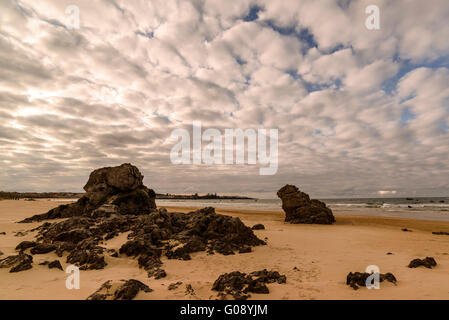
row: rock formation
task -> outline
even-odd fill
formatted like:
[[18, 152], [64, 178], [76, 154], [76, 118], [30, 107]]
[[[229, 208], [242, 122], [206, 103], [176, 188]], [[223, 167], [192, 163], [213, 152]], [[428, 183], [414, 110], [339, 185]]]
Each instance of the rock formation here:
[[116, 167], [107, 167], [95, 170], [91, 173], [88, 181], [84, 188], [87, 193], [75, 203], [57, 207], [43, 214], [33, 216], [22, 221], [23, 222], [31, 222], [49, 219], [64, 218], [76, 216], [110, 216], [111, 214], [134, 215], [146, 214], [156, 209], [155, 198], [155, 192], [143, 185], [143, 177], [138, 168], [130, 164], [123, 164]]
[[56, 260], [52, 261], [45, 261], [41, 263], [38, 264], [41, 265], [47, 265], [49, 269], [57, 268], [58, 269], [63, 270], [62, 266], [59, 260]]
[[308, 194], [301, 192], [296, 186], [290, 185], [286, 185], [277, 192], [277, 196], [282, 200], [282, 208], [286, 214], [285, 219], [286, 222], [294, 223], [315, 224], [331, 224], [335, 222], [335, 219], [331, 210], [326, 205], [326, 204], [318, 200], [311, 200]]
[[[370, 273], [350, 272], [347, 276], [346, 284], [350, 286], [355, 290], [358, 290], [360, 286], [361, 287], [365, 287], [366, 285], [366, 281], [371, 275]], [[395, 285], [397, 281], [395, 277], [392, 273], [387, 273], [385, 274], [379, 274], [379, 280], [380, 282], [387, 281], [391, 282]]]
[[19, 253], [19, 255], [9, 256], [5, 258], [0, 260], [0, 268], [11, 268], [9, 272], [18, 272], [27, 270], [32, 268], [33, 257], [27, 254], [23, 253]]
[[154, 291], [148, 287], [148, 286], [137, 280], [131, 279], [126, 281], [122, 280], [118, 282], [114, 282], [110, 280], [106, 282], [95, 292], [86, 299], [88, 300], [131, 300], [135, 298], [137, 294], [141, 291], [148, 293]]
[[281, 275], [276, 271], [268, 271], [266, 269], [254, 272], [247, 274], [236, 271], [220, 275], [213, 285], [212, 290], [219, 291], [219, 297], [226, 299], [228, 294], [237, 300], [245, 300], [250, 297], [249, 293], [269, 294], [269, 290], [266, 284], [272, 283], [276, 282], [280, 284], [286, 283], [286, 275]]
[[121, 233], [130, 232], [125, 243], [117, 251], [113, 250], [113, 256], [123, 255], [136, 258], [140, 267], [147, 271], [148, 277], [162, 278], [167, 274], [162, 268], [161, 256], [165, 255], [169, 259], [189, 260], [193, 252], [206, 251], [211, 254], [217, 252], [225, 255], [250, 252], [252, 246], [265, 245], [264, 241], [260, 240], [249, 227], [245, 226], [240, 219], [215, 213], [215, 208], [206, 208], [188, 213], [169, 212], [165, 209], [156, 209], [153, 191], [142, 185], [142, 176], [137, 168], [129, 164], [125, 164], [118, 167], [100, 169], [93, 171], [85, 187], [86, 195], [73, 205], [59, 207], [44, 214], [26, 219], [22, 222], [40, 221], [46, 219], [69, 217], [64, 221], [46, 222], [31, 231], [37, 231], [36, 241], [22, 241], [15, 249], [22, 254], [28, 250], [32, 254], [45, 254], [53, 251], [60, 257], [67, 253], [66, 263], [78, 265], [81, 270], [102, 269], [107, 265], [103, 254], [112, 252], [102, 246], [104, 242], [117, 236]]

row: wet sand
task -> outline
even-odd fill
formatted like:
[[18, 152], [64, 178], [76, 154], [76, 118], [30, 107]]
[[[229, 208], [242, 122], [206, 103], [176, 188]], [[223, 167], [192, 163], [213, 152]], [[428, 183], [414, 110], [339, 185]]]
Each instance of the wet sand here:
[[[267, 238], [267, 245], [253, 248], [252, 253], [225, 256], [218, 254], [208, 255], [204, 252], [191, 254], [193, 260], [185, 261], [162, 259], [168, 277], [159, 280], [149, 279], [145, 271], [138, 268], [137, 260], [122, 256], [116, 258], [104, 256], [108, 265], [102, 270], [81, 271], [81, 288], [77, 290], [67, 290], [64, 283], [68, 275], [63, 271], [38, 265], [41, 261], [59, 259], [64, 269], [68, 266], [64, 257], [60, 258], [54, 253], [34, 255], [33, 269], [17, 273], [9, 273], [9, 269], [0, 269], [0, 299], [85, 299], [107, 280], [138, 279], [154, 290], [150, 293], [139, 293], [136, 299], [217, 299], [217, 293], [211, 290], [212, 284], [220, 274], [233, 271], [250, 272], [262, 269], [276, 270], [287, 276], [287, 284], [269, 284], [270, 294], [252, 294], [252, 299], [449, 299], [449, 236], [433, 235], [432, 231], [449, 231], [449, 223], [445, 222], [366, 216], [366, 211], [376, 209], [334, 210], [337, 221], [334, 225], [291, 225], [283, 222], [283, 214], [279, 212], [221, 209], [216, 212], [238, 217], [249, 227], [259, 222], [265, 225], [266, 230], [255, 230], [256, 235], [262, 239]], [[0, 235], [0, 251], [4, 253], [0, 258], [15, 254], [15, 246], [23, 240], [33, 240], [35, 233], [26, 231], [36, 227], [41, 223], [19, 224], [14, 222], [38, 213], [42, 213], [63, 203], [43, 199], [35, 201], [0, 200], [0, 233], [5, 231], [7, 235]], [[390, 283], [381, 283], [380, 291], [363, 288], [356, 291], [346, 285], [346, 275], [351, 271], [364, 271], [368, 265], [378, 265], [381, 273], [392, 272], [398, 280], [397, 286]], [[410, 269], [406, 267], [412, 259], [433, 256], [439, 265], [433, 269], [420, 268]], [[107, 241], [105, 247], [117, 249], [126, 241], [127, 233]], [[195, 208], [177, 207], [166, 207], [170, 211], [188, 212]], [[184, 283], [176, 289], [168, 291], [168, 285], [179, 281]], [[195, 294], [185, 294], [185, 284], [192, 284]], [[14, 236], [18, 231], [25, 232], [25, 236]], [[414, 232], [402, 232], [402, 228], [410, 229]]]

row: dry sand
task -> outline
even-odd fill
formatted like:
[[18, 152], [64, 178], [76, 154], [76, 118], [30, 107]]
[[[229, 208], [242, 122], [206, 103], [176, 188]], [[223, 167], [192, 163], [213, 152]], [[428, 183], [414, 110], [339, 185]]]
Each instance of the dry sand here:
[[[41, 261], [59, 259], [66, 269], [65, 257], [59, 258], [55, 254], [35, 255], [32, 269], [17, 273], [9, 273], [9, 269], [0, 269], [0, 299], [85, 299], [107, 280], [139, 279], [155, 291], [148, 293], [139, 293], [136, 299], [216, 299], [217, 293], [209, 289], [220, 274], [233, 271], [250, 272], [262, 269], [276, 270], [287, 276], [287, 284], [269, 284], [270, 295], [253, 294], [251, 299], [449, 299], [449, 236], [432, 235], [432, 231], [449, 231], [449, 223], [419, 220], [349, 215], [339, 215], [340, 210], [334, 210], [337, 221], [335, 225], [291, 225], [283, 222], [283, 214], [279, 212], [268, 212], [223, 210], [216, 212], [238, 217], [249, 226], [259, 223], [264, 223], [266, 230], [254, 231], [260, 239], [268, 238], [268, 245], [254, 248], [252, 253], [224, 256], [219, 254], [209, 255], [203, 252], [192, 254], [192, 261], [162, 260], [168, 277], [158, 280], [148, 279], [145, 271], [139, 268], [136, 260], [123, 257], [117, 258], [105, 257], [108, 264], [104, 270], [81, 271], [81, 289], [68, 291], [65, 286], [67, 274], [63, 271], [38, 265]], [[23, 236], [15, 236], [16, 231], [26, 232], [41, 223], [19, 224], [13, 222], [50, 209], [64, 203], [46, 200], [30, 201], [2, 200], [0, 204], [0, 233], [5, 231], [7, 235], [0, 235], [0, 249], [4, 254], [1, 258], [15, 254], [14, 247], [23, 240], [33, 240], [34, 233], [30, 232]], [[368, 265], [378, 265], [381, 273], [392, 272], [398, 280], [397, 286], [390, 283], [381, 283], [380, 291], [363, 288], [356, 291], [344, 284], [349, 271], [364, 271]], [[414, 269], [407, 268], [408, 263], [415, 258], [434, 257], [439, 265], [433, 269], [420, 268]], [[126, 233], [107, 242], [107, 247], [118, 249], [126, 240]], [[185, 284], [192, 284], [195, 294], [185, 295]], [[179, 281], [184, 283], [177, 289], [169, 291], [168, 285]], [[192, 208], [170, 207], [169, 211], [189, 212]], [[400, 228], [408, 228], [414, 232], [403, 232]]]

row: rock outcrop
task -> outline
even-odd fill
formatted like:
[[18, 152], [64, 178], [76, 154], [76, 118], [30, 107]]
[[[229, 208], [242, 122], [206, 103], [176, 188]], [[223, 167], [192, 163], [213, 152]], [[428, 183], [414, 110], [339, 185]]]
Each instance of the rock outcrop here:
[[142, 183], [142, 176], [137, 168], [128, 164], [117, 167], [101, 169], [93, 171], [85, 187], [86, 195], [75, 204], [57, 208], [47, 214], [27, 218], [26, 221], [36, 221], [69, 215], [67, 220], [52, 222], [46, 222], [29, 231], [37, 231], [36, 241], [22, 241], [16, 248], [22, 255], [28, 248], [31, 254], [42, 254], [53, 252], [60, 257], [67, 253], [66, 263], [77, 265], [82, 270], [103, 269], [107, 264], [104, 254], [110, 254], [111, 250], [101, 246], [104, 242], [117, 236], [122, 233], [129, 232], [126, 242], [118, 250], [112, 250], [114, 258], [123, 255], [137, 259], [140, 267], [147, 271], [148, 277], [159, 279], [166, 276], [166, 272], [162, 268], [161, 258], [163, 254], [170, 259], [190, 260], [193, 252], [206, 251], [210, 254], [216, 252], [226, 255], [251, 252], [251, 247], [265, 244], [240, 219], [215, 213], [215, 209], [210, 207], [188, 213], [169, 212], [165, 209], [157, 209], [152, 194]]
[[33, 257], [27, 254], [21, 252], [19, 255], [9, 256], [5, 258], [0, 260], [0, 268], [11, 268], [9, 272], [13, 273], [14, 272], [18, 272], [27, 270], [32, 268]]
[[286, 214], [285, 221], [295, 224], [297, 223], [312, 224], [331, 224], [335, 222], [335, 219], [331, 210], [326, 205], [326, 204], [318, 200], [310, 199], [309, 195], [300, 191], [296, 186], [290, 185], [286, 185], [277, 192], [277, 196], [282, 200], [282, 208]]
[[251, 297], [249, 293], [268, 294], [269, 290], [266, 284], [277, 282], [277, 283], [282, 284], [286, 283], [286, 276], [280, 274], [276, 271], [268, 271], [266, 269], [254, 272], [247, 274], [236, 271], [220, 275], [213, 285], [212, 290], [219, 291], [219, 297], [222, 299], [226, 299], [228, 295], [232, 296], [235, 300], [245, 300]]
[[[366, 281], [371, 275], [370, 273], [350, 272], [347, 276], [346, 284], [353, 288], [354, 290], [358, 290], [360, 286], [361, 287], [365, 287], [366, 285]], [[395, 277], [392, 273], [387, 273], [385, 274], [379, 274], [379, 282], [388, 281], [394, 284], [398, 283]]]
[[40, 221], [48, 219], [65, 218], [76, 216], [110, 216], [111, 214], [134, 215], [146, 214], [156, 209], [155, 199], [156, 195], [154, 191], [143, 185], [143, 177], [138, 168], [130, 164], [126, 163], [116, 167], [107, 167], [95, 170], [91, 173], [87, 183], [84, 187], [86, 194], [75, 203], [57, 207], [43, 214], [33, 216], [22, 221], [23, 222], [29, 222]]
[[59, 260], [56, 260], [52, 261], [45, 261], [41, 263], [38, 264], [41, 265], [47, 265], [49, 269], [57, 268], [58, 269], [63, 270], [62, 266]]
[[154, 291], [146, 285], [138, 280], [131, 279], [126, 281], [122, 280], [118, 282], [114, 282], [110, 280], [106, 282], [95, 292], [86, 299], [88, 300], [131, 300], [135, 298], [140, 291], [148, 293]]

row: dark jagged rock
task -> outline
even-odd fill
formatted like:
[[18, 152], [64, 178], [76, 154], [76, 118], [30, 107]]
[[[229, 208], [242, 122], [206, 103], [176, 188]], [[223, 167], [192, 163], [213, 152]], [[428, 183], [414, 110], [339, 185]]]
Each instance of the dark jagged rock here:
[[4, 254], [1, 250], [0, 252], [0, 256], [2, 256]]
[[449, 232], [432, 232], [432, 234], [437, 235], [449, 235]]
[[70, 253], [67, 258], [67, 263], [75, 264], [80, 266], [80, 270], [94, 270], [103, 269], [107, 265], [104, 259], [104, 257], [101, 253], [96, 250], [86, 250], [78, 249], [80, 250], [75, 250]]
[[424, 259], [414, 259], [409, 263], [408, 267], [411, 268], [416, 268], [422, 266], [423, 266], [430, 269], [433, 267], [435, 267], [437, 264], [434, 258], [432, 257], [427, 257]]
[[178, 288], [182, 283], [183, 282], [175, 282], [177, 283], [173, 283], [169, 284], [168, 289], [169, 290], [174, 290]]
[[[354, 272], [355, 273], [350, 272], [347, 276], [346, 284], [350, 286], [355, 290], [358, 290], [360, 286], [361, 287], [365, 287], [367, 278], [373, 274], [368, 273], [364, 272], [366, 273]], [[391, 282], [395, 284], [397, 283], [397, 279], [395, 277], [392, 273], [387, 273], [385, 274], [379, 274], [379, 280], [380, 282], [387, 281]]]
[[157, 280], [163, 278], [165, 278], [167, 275], [166, 271], [162, 269], [157, 269], [157, 270], [148, 274], [148, 277], [155, 276], [153, 277]]
[[33, 256], [29, 255], [22, 252], [17, 255], [12, 256], [8, 256], [8, 257], [0, 260], [0, 268], [7, 268], [11, 267], [10, 271], [8, 272], [18, 272], [30, 269], [32, 268]]
[[6, 232], [0, 232], [0, 235], [6, 235]]
[[186, 284], [185, 294], [188, 295], [194, 295], [195, 293], [195, 292], [191, 284]]
[[257, 224], [253, 226], [252, 229], [253, 230], [264, 230], [265, 228], [263, 224]]
[[106, 282], [94, 293], [87, 298], [87, 300], [131, 300], [135, 298], [140, 291], [147, 292], [152, 292], [153, 290], [138, 280], [131, 279], [126, 281], [122, 280], [119, 282], [113, 282], [110, 280]]
[[335, 222], [335, 219], [331, 210], [326, 205], [326, 204], [318, 200], [311, 200], [307, 194], [300, 191], [296, 186], [290, 185], [286, 185], [277, 192], [278, 197], [282, 200], [282, 208], [286, 214], [285, 221], [296, 224], [296, 223], [313, 224], [331, 224]]
[[286, 283], [286, 275], [281, 275], [276, 271], [268, 271], [265, 269], [263, 270], [254, 272], [247, 274], [236, 271], [220, 275], [213, 285], [211, 290], [219, 291], [219, 296], [223, 299], [230, 295], [237, 300], [244, 300], [250, 297], [249, 293], [269, 294], [269, 288], [265, 285], [276, 282], [280, 284]]
[[137, 215], [149, 213], [156, 208], [155, 199], [156, 194], [153, 190], [149, 189], [143, 185], [143, 177], [138, 168], [130, 164], [123, 164], [116, 167], [107, 167], [95, 170], [91, 173], [88, 181], [84, 188], [87, 193], [75, 203], [60, 206], [51, 210], [46, 213], [34, 216], [26, 219], [20, 222], [34, 222], [49, 219], [64, 218], [78, 216], [107, 216], [115, 213]]
[[406, 228], [402, 228], [401, 231], [408, 232], [412, 232], [412, 230]]
[[16, 246], [15, 250], [18, 251], [23, 251], [29, 248], [35, 247], [37, 243], [34, 241], [22, 241], [21, 243]]
[[56, 268], [62, 270], [63, 270], [62, 266], [59, 260], [55, 260], [51, 262], [49, 262], [47, 261], [48, 268], [51, 269]]
[[57, 246], [53, 244], [43, 243], [38, 243], [40, 244], [36, 244], [30, 251], [31, 254], [45, 254], [50, 252], [56, 250]]
[[239, 250], [240, 255], [241, 254], [245, 253], [249, 253], [253, 251], [252, 250], [250, 246], [243, 246], [245, 247], [241, 247]]

